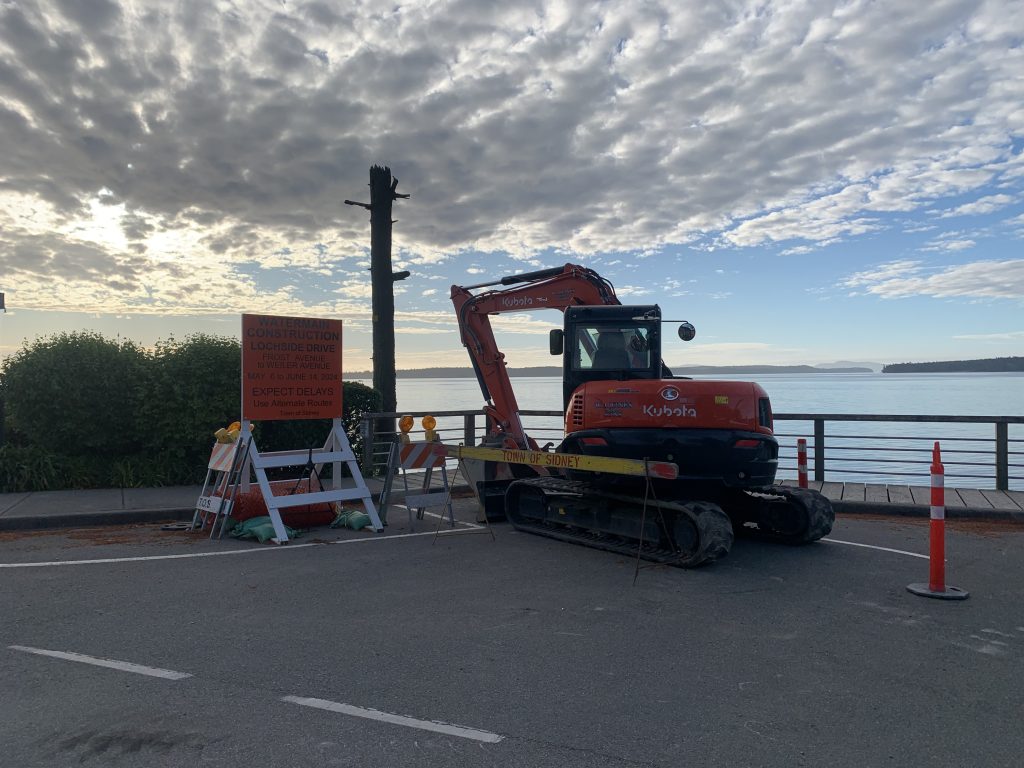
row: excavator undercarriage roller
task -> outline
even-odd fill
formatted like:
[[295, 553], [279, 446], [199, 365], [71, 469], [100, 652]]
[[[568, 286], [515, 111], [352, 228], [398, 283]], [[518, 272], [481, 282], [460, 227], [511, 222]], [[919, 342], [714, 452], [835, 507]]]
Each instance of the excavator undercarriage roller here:
[[681, 502], [661, 501], [641, 498], [610, 493], [593, 488], [582, 482], [552, 477], [541, 477], [515, 481], [509, 485], [505, 498], [505, 512], [512, 525], [519, 530], [631, 556], [639, 556], [646, 560], [689, 568], [713, 561], [728, 554], [733, 538], [732, 525], [728, 517], [718, 505], [704, 501]]
[[746, 492], [738, 491], [730, 497], [723, 499], [723, 505], [729, 512], [738, 531], [744, 533], [754, 533], [759, 537], [794, 545], [801, 545], [817, 541], [830, 533], [835, 519], [834, 509], [826, 497], [813, 490], [775, 485]]

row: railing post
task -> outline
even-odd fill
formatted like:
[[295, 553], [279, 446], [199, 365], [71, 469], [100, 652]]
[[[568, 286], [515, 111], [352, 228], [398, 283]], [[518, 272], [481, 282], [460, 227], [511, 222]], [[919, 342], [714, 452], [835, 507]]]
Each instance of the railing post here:
[[475, 445], [475, 414], [470, 413], [468, 414], [464, 414], [464, 430], [463, 445], [470, 447]]
[[825, 478], [825, 424], [824, 419], [818, 418], [814, 418], [814, 478], [816, 482], [824, 482]]
[[996, 490], [1007, 491], [1009, 484], [1008, 458], [1009, 454], [1008, 449], [1008, 422], [995, 422], [995, 451], [996, 473]]
[[374, 432], [373, 427], [374, 419], [368, 414], [364, 414], [361, 418], [360, 430], [363, 440], [363, 451], [362, 470], [364, 473], [368, 472], [372, 475], [374, 470], [373, 465], [373, 444]]
[[807, 448], [806, 439], [800, 438], [797, 442], [797, 455], [798, 487], [808, 489], [807, 470]]

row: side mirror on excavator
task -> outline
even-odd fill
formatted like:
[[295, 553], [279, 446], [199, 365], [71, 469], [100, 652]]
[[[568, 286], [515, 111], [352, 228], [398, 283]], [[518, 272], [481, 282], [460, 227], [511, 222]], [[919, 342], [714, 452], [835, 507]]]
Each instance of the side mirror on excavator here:
[[549, 333], [549, 351], [551, 355], [559, 355], [563, 354], [564, 340], [564, 331], [561, 329], [552, 329]]
[[680, 324], [678, 328], [678, 335], [681, 340], [686, 341], [690, 341], [695, 337], [696, 333], [694, 325], [685, 321]]

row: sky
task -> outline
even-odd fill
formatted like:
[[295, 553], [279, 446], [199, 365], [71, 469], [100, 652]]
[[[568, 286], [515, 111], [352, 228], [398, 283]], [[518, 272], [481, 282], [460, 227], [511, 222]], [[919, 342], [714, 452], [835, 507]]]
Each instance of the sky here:
[[[412, 275], [396, 286], [397, 367], [467, 366], [449, 296], [450, 288], [569, 262], [589, 266], [613, 282], [622, 303], [660, 303], [665, 317], [693, 322], [697, 338], [666, 346], [669, 365], [880, 363], [1024, 355], [1024, 3], [1019, 0], [837, 1], [574, 0], [328, 1], [0, 0], [0, 285], [9, 311], [0, 317], [0, 355], [49, 333], [91, 330], [143, 344], [200, 333], [238, 336], [241, 312], [340, 318], [345, 326], [345, 369], [366, 370], [372, 366], [368, 212], [342, 201], [367, 200], [370, 165], [388, 165], [410, 198], [395, 203], [393, 266]], [[512, 367], [557, 364], [547, 353], [547, 332], [562, 320], [555, 311], [497, 317], [499, 341]]]

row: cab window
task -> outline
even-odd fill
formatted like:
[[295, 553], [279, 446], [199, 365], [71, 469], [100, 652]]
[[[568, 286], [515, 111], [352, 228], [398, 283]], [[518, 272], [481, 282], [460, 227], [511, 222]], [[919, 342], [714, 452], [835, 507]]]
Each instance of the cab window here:
[[643, 327], [602, 324], [589, 326], [577, 326], [573, 354], [573, 365], [578, 370], [606, 370], [645, 369], [650, 367], [649, 336], [649, 328]]

